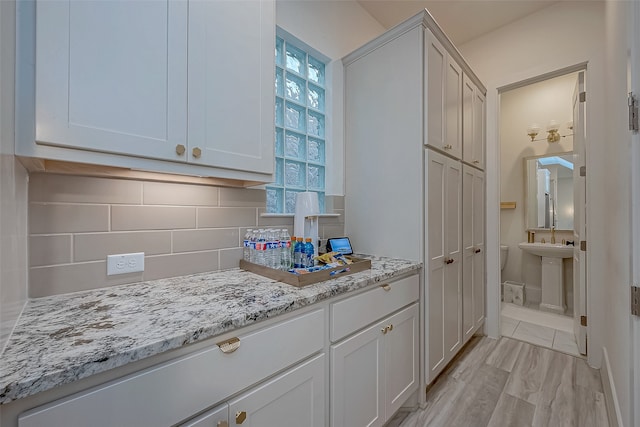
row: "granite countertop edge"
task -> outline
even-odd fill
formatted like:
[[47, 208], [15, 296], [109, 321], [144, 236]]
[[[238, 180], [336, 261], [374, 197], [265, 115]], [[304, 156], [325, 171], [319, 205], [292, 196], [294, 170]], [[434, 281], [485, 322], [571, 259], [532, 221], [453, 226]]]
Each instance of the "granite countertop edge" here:
[[418, 270], [423, 267], [420, 262], [389, 258], [364, 256], [372, 260], [372, 269], [299, 288], [238, 269], [189, 275], [35, 299], [28, 302], [2, 354], [3, 363], [0, 367], [0, 405], [32, 395], [134, 362], [210, 338], [353, 291]]

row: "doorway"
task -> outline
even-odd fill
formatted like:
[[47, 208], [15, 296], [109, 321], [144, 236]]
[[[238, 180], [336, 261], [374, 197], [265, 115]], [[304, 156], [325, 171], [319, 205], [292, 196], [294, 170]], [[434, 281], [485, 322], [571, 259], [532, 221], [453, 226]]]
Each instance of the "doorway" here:
[[[584, 103], [580, 103], [580, 93], [584, 91], [585, 64], [573, 67], [516, 83], [498, 89], [499, 120], [500, 188], [500, 245], [508, 249], [504, 266], [499, 274], [501, 295], [500, 312], [500, 334], [579, 356], [586, 354], [586, 330], [577, 319], [586, 314], [586, 291], [581, 288], [584, 283], [584, 263], [579, 250], [580, 233], [584, 233], [584, 178], [580, 178], [580, 166], [584, 164]], [[561, 255], [541, 256], [522, 249], [520, 243], [528, 240], [541, 244], [567, 246]], [[575, 105], [583, 108], [583, 115], [574, 116]]]

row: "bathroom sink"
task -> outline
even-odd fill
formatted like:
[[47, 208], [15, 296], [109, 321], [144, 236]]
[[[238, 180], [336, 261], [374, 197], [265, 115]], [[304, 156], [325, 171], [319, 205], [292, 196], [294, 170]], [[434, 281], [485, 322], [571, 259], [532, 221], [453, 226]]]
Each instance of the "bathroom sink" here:
[[560, 244], [534, 243], [523, 242], [518, 244], [519, 248], [531, 254], [543, 257], [562, 258], [569, 258], [573, 257], [574, 247]]

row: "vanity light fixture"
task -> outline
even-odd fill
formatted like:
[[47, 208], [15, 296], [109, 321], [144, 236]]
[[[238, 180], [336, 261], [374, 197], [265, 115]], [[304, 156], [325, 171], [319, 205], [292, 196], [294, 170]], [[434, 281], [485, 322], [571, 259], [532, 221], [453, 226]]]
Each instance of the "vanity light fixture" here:
[[[547, 131], [548, 133], [546, 139], [547, 143], [555, 143], [559, 142], [561, 138], [574, 135], [572, 133], [565, 135], [560, 135], [559, 130], [559, 123], [555, 120], [551, 120], [547, 126]], [[531, 138], [531, 142], [546, 140], [542, 138], [540, 139], [535, 139], [540, 131], [540, 127], [535, 123], [530, 125], [527, 129], [527, 135]], [[571, 121], [567, 123], [567, 128], [571, 131], [573, 131], [573, 122]]]

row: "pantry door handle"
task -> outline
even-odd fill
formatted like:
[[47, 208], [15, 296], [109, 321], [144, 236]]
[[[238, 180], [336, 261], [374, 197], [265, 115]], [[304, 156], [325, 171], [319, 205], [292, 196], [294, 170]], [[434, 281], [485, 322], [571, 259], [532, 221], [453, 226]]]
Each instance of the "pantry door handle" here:
[[480, 248], [476, 248], [474, 252], [475, 254], [476, 252], [476, 254], [481, 252], [481, 249]]
[[447, 266], [448, 265], [455, 262], [455, 260], [451, 258], [445, 258], [444, 262]]

